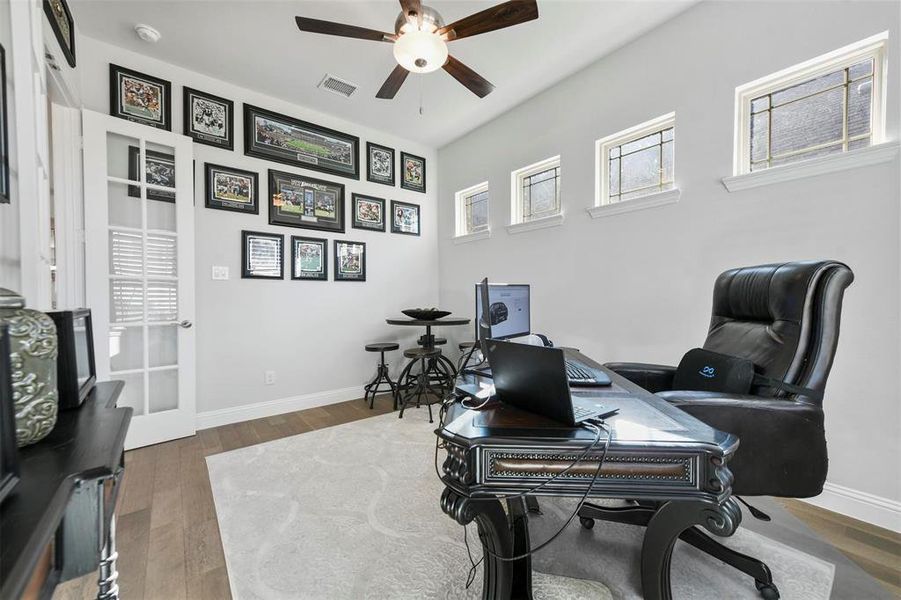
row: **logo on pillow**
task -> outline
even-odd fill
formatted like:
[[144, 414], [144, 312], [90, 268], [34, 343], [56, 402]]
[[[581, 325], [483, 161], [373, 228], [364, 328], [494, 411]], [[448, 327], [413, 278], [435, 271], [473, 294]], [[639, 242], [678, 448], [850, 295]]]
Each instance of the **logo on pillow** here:
[[715, 368], [711, 366], [704, 366], [699, 372], [700, 375], [707, 378], [715, 378]]

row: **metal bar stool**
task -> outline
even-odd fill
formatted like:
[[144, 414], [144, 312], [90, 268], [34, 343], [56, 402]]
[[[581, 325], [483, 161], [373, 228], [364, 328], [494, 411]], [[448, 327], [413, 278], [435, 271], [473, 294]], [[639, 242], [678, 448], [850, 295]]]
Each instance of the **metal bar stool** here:
[[[423, 397], [432, 394], [441, 402], [444, 389], [442, 385], [436, 389], [432, 377], [434, 360], [441, 354], [438, 348], [422, 348], [418, 347], [404, 350], [404, 357], [411, 359], [402, 372], [398, 381], [402, 383], [398, 388], [398, 396], [402, 395], [399, 417], [401, 419], [407, 406], [415, 397], [417, 409], [423, 402]], [[429, 422], [433, 423], [433, 419], [431, 405], [437, 400], [429, 401], [427, 397], [425, 402], [429, 411]], [[413, 366], [418, 364], [420, 369], [418, 373], [412, 373]]]
[[[429, 359], [428, 368], [432, 382], [438, 384], [442, 387], [451, 390], [457, 374], [457, 370], [452, 362], [439, 350], [439, 356]], [[432, 337], [432, 347], [442, 346], [447, 344], [447, 339], [442, 337]], [[417, 344], [422, 347], [428, 347], [428, 340], [426, 336], [422, 336], [418, 339]]]
[[[398, 385], [391, 379], [389, 374], [388, 365], [385, 361], [385, 352], [399, 349], [399, 344], [391, 342], [376, 343], [368, 344], [364, 348], [368, 352], [380, 352], [380, 357], [377, 367], [377, 371], [376, 375], [372, 381], [364, 386], [364, 402], [369, 399], [369, 408], [373, 410], [375, 395], [380, 392], [391, 391], [394, 403], [394, 410], [397, 410], [398, 404]], [[387, 383], [390, 390], [383, 390], [379, 388], [382, 383]]]

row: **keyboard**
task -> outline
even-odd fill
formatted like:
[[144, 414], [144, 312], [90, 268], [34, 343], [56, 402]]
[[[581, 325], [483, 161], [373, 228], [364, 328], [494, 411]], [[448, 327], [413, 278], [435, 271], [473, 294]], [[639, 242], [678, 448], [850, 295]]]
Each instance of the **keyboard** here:
[[593, 373], [580, 364], [566, 359], [565, 363], [567, 378], [570, 384], [593, 384], [598, 382]]
[[573, 412], [575, 421], [578, 422], [599, 414], [603, 411], [599, 408], [591, 408], [583, 406], [579, 406], [573, 405]]

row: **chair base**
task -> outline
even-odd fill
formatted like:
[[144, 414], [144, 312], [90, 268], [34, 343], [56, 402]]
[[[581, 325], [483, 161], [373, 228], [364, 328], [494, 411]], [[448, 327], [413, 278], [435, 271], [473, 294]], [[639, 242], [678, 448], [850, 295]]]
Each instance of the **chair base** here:
[[[413, 358], [404, 369], [399, 378], [395, 400], [400, 406], [399, 418], [403, 418], [403, 414], [408, 405], [415, 399], [416, 407], [422, 406], [424, 396], [429, 412], [429, 422], [433, 423], [432, 405], [436, 401], [428, 401], [428, 394], [434, 395], [440, 402], [443, 397], [445, 389], [452, 384], [454, 379], [452, 364], [450, 370], [444, 362], [450, 362], [441, 355], [431, 357]], [[420, 370], [417, 374], [412, 373], [412, 367], [418, 363]]]
[[[774, 583], [770, 569], [764, 562], [731, 549], [720, 543], [703, 532], [697, 525], [682, 532], [679, 538], [755, 579], [755, 586], [765, 600], [777, 600], [781, 597]], [[619, 507], [604, 507], [589, 503], [584, 504], [578, 514], [582, 526], [587, 529], [593, 528], [596, 519], [612, 522], [642, 526], [646, 527], [660, 506], [656, 502], [636, 502], [632, 505]]]
[[[370, 410], [374, 408], [374, 401], [377, 394], [383, 392], [391, 392], [394, 404], [394, 410], [398, 410], [397, 397], [398, 385], [390, 377], [388, 369], [388, 365], [384, 362], [384, 353], [382, 353], [382, 357], [377, 367], [377, 372], [372, 381], [364, 386], [364, 402], [368, 401]], [[388, 389], [381, 389], [380, 386], [384, 383], [388, 385]]]

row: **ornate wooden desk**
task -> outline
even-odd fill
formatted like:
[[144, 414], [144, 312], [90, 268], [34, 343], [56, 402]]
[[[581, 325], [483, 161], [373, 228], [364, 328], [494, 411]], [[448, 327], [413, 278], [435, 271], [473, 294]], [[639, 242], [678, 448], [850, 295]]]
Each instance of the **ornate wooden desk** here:
[[[717, 431], [605, 368], [613, 382], [602, 401], [621, 410], [606, 422], [613, 432], [606, 459], [588, 497], [658, 501], [648, 520], [648, 508], [622, 509], [636, 511], [635, 524], [648, 524], [641, 553], [641, 578], [644, 597], [649, 600], [670, 599], [669, 567], [673, 547], [679, 535], [697, 524], [720, 536], [730, 536], [741, 522], [741, 510], [731, 494], [732, 475], [726, 464], [739, 444], [736, 436]], [[436, 431], [446, 454], [442, 467], [442, 480], [446, 486], [440, 501], [444, 512], [463, 526], [475, 520], [484, 551], [482, 598], [486, 600], [531, 599], [531, 559], [508, 561], [497, 558], [525, 555], [530, 548], [526, 502], [521, 498], [502, 500], [504, 496], [522, 493], [564, 471], [595, 441], [596, 435], [587, 429], [569, 429], [532, 414], [497, 404], [475, 412], [457, 403], [450, 407], [442, 428]], [[607, 435], [577, 466], [536, 491], [534, 495], [582, 497], [596, 473]], [[474, 375], [463, 375], [457, 383], [480, 383]], [[573, 350], [566, 353], [602, 368]]]

